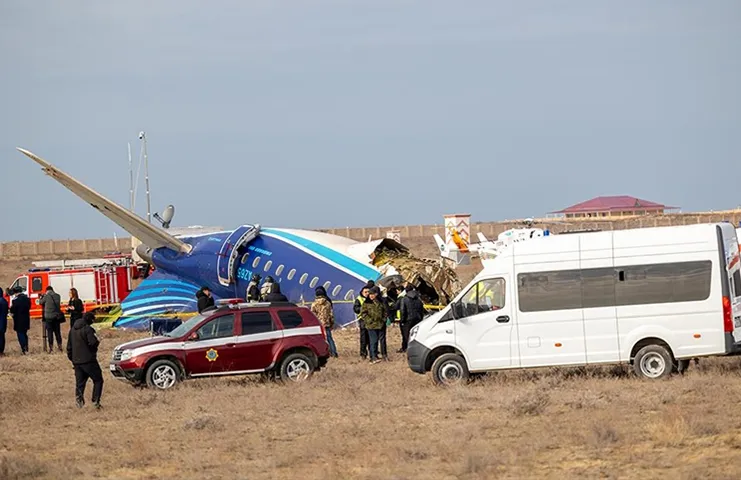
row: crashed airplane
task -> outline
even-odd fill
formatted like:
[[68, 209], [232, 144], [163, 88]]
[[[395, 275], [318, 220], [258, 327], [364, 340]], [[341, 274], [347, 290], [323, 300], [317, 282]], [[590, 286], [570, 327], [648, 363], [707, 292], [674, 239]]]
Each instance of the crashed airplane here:
[[196, 312], [197, 303], [195, 294], [203, 286], [208, 286], [216, 299], [245, 297], [249, 282], [255, 274], [273, 277], [291, 302], [305, 304], [314, 300], [314, 289], [322, 284], [334, 302], [336, 321], [342, 327], [354, 324], [353, 302], [363, 285], [370, 279], [384, 287], [391, 281], [405, 280], [417, 286], [424, 300], [431, 304], [447, 304], [460, 288], [455, 272], [432, 261], [416, 258], [400, 243], [390, 239], [359, 242], [339, 236], [320, 232], [285, 228], [266, 228], [259, 225], [242, 225], [233, 230], [195, 234], [183, 233], [175, 235], [167, 231], [175, 209], [168, 207], [164, 214], [163, 228], [159, 228], [93, 190], [31, 152], [18, 147], [19, 151], [39, 164], [44, 172], [125, 230], [141, 243], [135, 252], [156, 269], [121, 304], [121, 315], [113, 326], [136, 329], [147, 329], [152, 318], [165, 314]]

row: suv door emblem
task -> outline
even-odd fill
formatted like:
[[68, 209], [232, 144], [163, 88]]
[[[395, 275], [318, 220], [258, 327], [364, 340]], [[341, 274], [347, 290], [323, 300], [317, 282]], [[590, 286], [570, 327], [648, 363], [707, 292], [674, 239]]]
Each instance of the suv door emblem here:
[[206, 352], [206, 356], [207, 360], [211, 362], [215, 361], [218, 357], [218, 351], [212, 348]]

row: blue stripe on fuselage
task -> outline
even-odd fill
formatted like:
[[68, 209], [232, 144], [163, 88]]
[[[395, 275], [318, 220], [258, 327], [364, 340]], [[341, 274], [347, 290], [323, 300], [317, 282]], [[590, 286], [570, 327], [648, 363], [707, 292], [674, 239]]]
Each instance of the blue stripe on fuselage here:
[[377, 270], [369, 265], [365, 264], [325, 246], [311, 240], [289, 233], [269, 228], [261, 229], [262, 232], [276, 236], [291, 241], [332, 262], [344, 268], [365, 279], [370, 279], [377, 280], [382, 275]]

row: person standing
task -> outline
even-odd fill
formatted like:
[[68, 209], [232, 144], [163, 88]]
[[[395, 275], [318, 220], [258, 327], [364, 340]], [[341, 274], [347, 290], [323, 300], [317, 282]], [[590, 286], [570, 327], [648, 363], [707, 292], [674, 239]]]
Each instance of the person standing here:
[[267, 295], [263, 301], [274, 303], [272, 302], [288, 302], [288, 298], [283, 294], [281, 292], [280, 283], [271, 283], [271, 291]]
[[268, 301], [267, 298], [273, 292], [273, 288], [274, 280], [272, 276], [267, 276], [260, 290], [260, 299], [263, 301]]
[[215, 304], [213, 297], [211, 295], [210, 289], [208, 286], [204, 286], [196, 293], [197, 301], [197, 308], [199, 314], [210, 308], [213, 308]]
[[260, 274], [254, 274], [249, 283], [246, 294], [246, 300], [249, 302], [259, 302], [261, 298], [260, 292], [259, 285], [261, 278]]
[[19, 343], [23, 355], [28, 354], [29, 346], [28, 332], [30, 328], [30, 316], [31, 304], [30, 300], [26, 295], [24, 291], [20, 290], [16, 294], [11, 303], [10, 307], [10, 311], [13, 317], [14, 327]]
[[84, 311], [84, 305], [80, 298], [79, 299], [79, 294], [76, 288], [71, 288], [69, 294], [70, 299], [68, 303], [68, 311], [70, 315], [70, 325], [72, 326], [78, 319], [82, 318]]
[[419, 297], [417, 290], [410, 283], [406, 288], [406, 293], [401, 301], [400, 312], [400, 323], [402, 334], [402, 342], [401, 351], [403, 352], [407, 350], [410, 331], [413, 327], [423, 319], [425, 314], [424, 304]]
[[358, 296], [354, 301], [353, 310], [356, 315], [359, 331], [360, 355], [362, 359], [366, 359], [368, 355], [369, 336], [362, 314], [362, 306], [368, 298], [370, 289], [369, 285], [365, 285]]
[[330, 356], [334, 357], [338, 357], [336, 346], [332, 336], [332, 330], [334, 323], [333, 305], [331, 300], [328, 296], [326, 290], [323, 286], [318, 286], [315, 291], [315, 300], [312, 305], [311, 308], [312, 313], [320, 320], [325, 329], [327, 341], [330, 351]]
[[4, 297], [2, 288], [0, 288], [0, 356], [4, 356], [5, 342], [5, 335], [7, 328], [7, 318], [9, 310], [9, 306], [7, 302]]
[[404, 342], [404, 328], [401, 322], [401, 305], [406, 295], [406, 289], [409, 284], [406, 281], [399, 290], [398, 296], [396, 304], [396, 322], [398, 323], [400, 332], [402, 339], [402, 347], [396, 353], [406, 353], [406, 345]]
[[55, 292], [51, 286], [47, 286], [45, 294], [40, 296], [38, 305], [42, 306], [42, 320], [45, 326], [46, 335], [48, 343], [48, 353], [53, 353], [54, 338], [56, 338], [58, 349], [61, 353], [62, 349], [61, 330], [61, 323], [65, 321], [65, 317], [61, 309], [61, 300], [60, 295]]
[[77, 408], [81, 408], [85, 405], [84, 393], [88, 379], [93, 380], [92, 402], [96, 408], [101, 408], [100, 401], [104, 382], [101, 369], [97, 359], [97, 354], [99, 343], [95, 330], [92, 326], [95, 319], [94, 313], [89, 312], [84, 314], [82, 318], [77, 319], [70, 330], [67, 345], [67, 355], [74, 367], [76, 383], [75, 390]]
[[368, 299], [362, 304], [361, 312], [369, 337], [370, 363], [375, 364], [380, 362], [378, 349], [379, 345], [379, 337], [387, 317], [387, 310], [380, 297], [380, 289], [375, 286], [370, 289]]

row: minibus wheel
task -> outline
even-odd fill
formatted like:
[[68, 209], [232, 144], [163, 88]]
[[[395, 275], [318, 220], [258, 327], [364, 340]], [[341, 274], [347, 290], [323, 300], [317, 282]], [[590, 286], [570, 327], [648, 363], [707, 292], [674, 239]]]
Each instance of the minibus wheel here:
[[460, 355], [453, 353], [446, 353], [437, 358], [434, 362], [431, 369], [434, 383], [440, 386], [450, 386], [462, 384], [467, 382], [469, 378], [469, 372], [464, 358]]
[[634, 359], [633, 365], [635, 373], [641, 378], [654, 380], [668, 378], [674, 369], [674, 360], [668, 349], [661, 345], [654, 344], [643, 347], [639, 350]]

